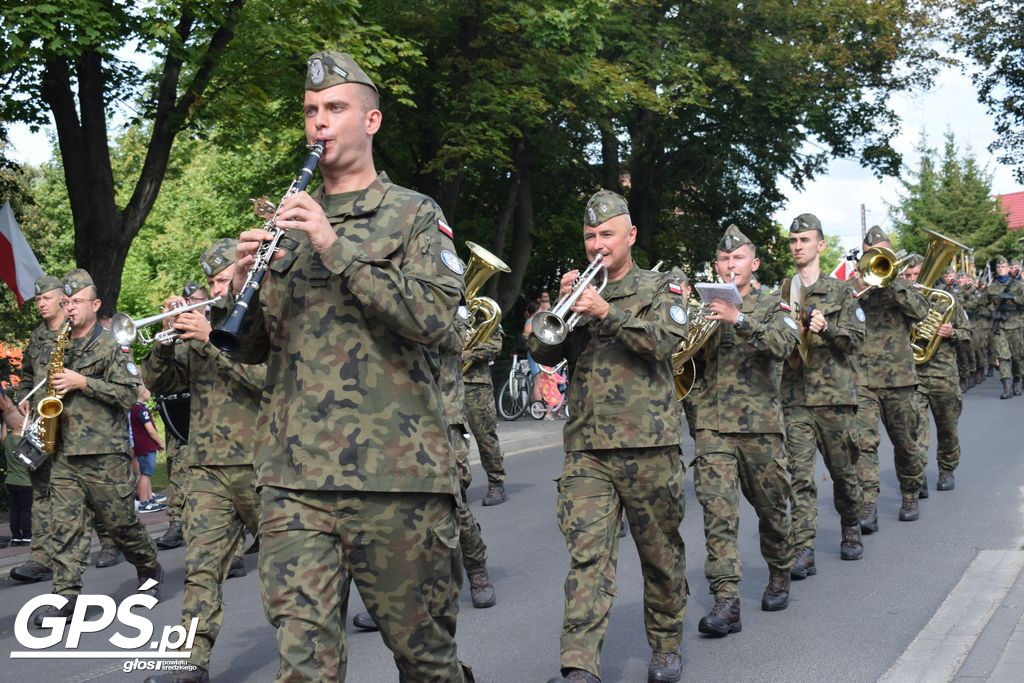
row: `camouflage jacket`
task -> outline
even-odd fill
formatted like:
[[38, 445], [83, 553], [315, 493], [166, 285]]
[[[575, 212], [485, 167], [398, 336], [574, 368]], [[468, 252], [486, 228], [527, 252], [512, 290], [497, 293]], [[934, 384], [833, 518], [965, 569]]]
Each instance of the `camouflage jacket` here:
[[929, 309], [928, 303], [918, 287], [905, 280], [897, 279], [889, 287], [870, 290], [861, 297], [860, 304], [866, 316], [866, 338], [855, 357], [858, 385], [873, 388], [891, 388], [917, 385], [917, 377], [910, 342], [910, 327], [913, 323], [924, 319]]
[[597, 450], [678, 445], [680, 440], [680, 410], [676, 402], [670, 355], [687, 335], [686, 303], [670, 275], [643, 270], [635, 265], [619, 282], [609, 282], [601, 295], [612, 307], [604, 319], [582, 321], [559, 346], [542, 345], [533, 333], [528, 340], [530, 350], [536, 362], [554, 366], [564, 358], [568, 359], [571, 379], [568, 394], [571, 417], [564, 430], [565, 451]]
[[[261, 395], [265, 381], [266, 368], [264, 364], [245, 365], [223, 353], [213, 345], [196, 340], [174, 345], [155, 345], [145, 361], [147, 387], [156, 393], [167, 394], [188, 391], [190, 395], [190, 433], [184, 462], [191, 466], [249, 465], [253, 463], [252, 444], [255, 438], [255, 428]], [[225, 304], [214, 306], [211, 313], [214, 327], [226, 316]]]
[[955, 381], [959, 373], [956, 349], [958, 344], [971, 342], [971, 330], [969, 321], [958, 299], [955, 305], [952, 319], [953, 327], [953, 336], [948, 339], [940, 338], [936, 353], [929, 361], [916, 366], [917, 374], [921, 377], [944, 377]]
[[75, 371], [87, 377], [87, 386], [80, 391], [72, 391], [63, 398], [63, 410], [60, 417], [60, 431], [57, 454], [67, 456], [115, 453], [129, 455], [129, 411], [136, 401], [140, 372], [132, 361], [132, 356], [118, 345], [109, 331], [100, 328], [81, 338], [72, 338], [64, 357], [64, 367]]
[[[1011, 278], [1005, 284], [996, 279], [987, 287], [987, 299], [993, 311], [994, 318], [999, 315], [1002, 306], [1003, 318], [1000, 324], [1000, 328], [1006, 330], [1013, 330], [1020, 329], [1024, 323], [1022, 316], [1021, 309], [1024, 305], [1024, 285], [1018, 280]], [[1001, 295], [1005, 292], [1009, 295], [1009, 299], [1004, 300]]]
[[[19, 372], [20, 380], [16, 394], [18, 403], [34, 388], [35, 384], [47, 376], [50, 357], [58, 332], [50, 330], [44, 321], [34, 329], [23, 351], [22, 362]], [[46, 394], [45, 385], [29, 399], [33, 406]]]
[[474, 348], [464, 352], [463, 357], [463, 362], [469, 361], [471, 364], [464, 374], [464, 380], [466, 384], [492, 384], [491, 373], [491, 364], [497, 356], [501, 349], [500, 332], [496, 331], [489, 339]]
[[781, 393], [783, 406], [805, 406], [856, 405], [856, 385], [851, 356], [864, 341], [865, 333], [864, 315], [849, 285], [827, 275], [821, 275], [817, 281], [806, 289], [805, 304], [808, 309], [812, 306], [823, 314], [828, 326], [819, 334], [808, 333], [809, 345], [808, 360], [803, 362], [798, 352], [794, 352], [783, 366]]
[[451, 327], [438, 346], [441, 383], [441, 388], [443, 395], [443, 407], [447, 425], [465, 425], [467, 421], [465, 413], [465, 392], [462, 368], [463, 363], [462, 352], [465, 336], [468, 332], [469, 327], [466, 319], [457, 314]]
[[974, 295], [975, 309], [973, 315], [969, 314], [973, 323], [991, 326], [991, 321], [993, 309], [987, 293], [987, 289], [981, 288], [976, 288], [972, 290]]
[[738, 329], [729, 324], [720, 324], [699, 353], [705, 363], [703, 388], [696, 401], [697, 411], [696, 429], [708, 429], [723, 433], [751, 433], [756, 434], [783, 433], [780, 393], [780, 364], [795, 350], [798, 339], [796, 323], [789, 316], [786, 307], [778, 297], [763, 290], [752, 290], [744, 298], [741, 308], [746, 320]]
[[436, 346], [448, 332], [463, 294], [462, 270], [441, 211], [432, 199], [392, 184], [383, 173], [363, 191], [327, 197], [321, 189], [316, 195], [339, 238], [321, 255], [313, 251], [304, 232], [288, 233], [283, 258], [274, 262], [262, 286], [259, 306], [252, 306], [243, 330], [237, 358], [245, 363], [267, 363], [267, 378], [260, 411], [255, 447], [256, 484], [303, 490], [459, 493], [443, 407]]

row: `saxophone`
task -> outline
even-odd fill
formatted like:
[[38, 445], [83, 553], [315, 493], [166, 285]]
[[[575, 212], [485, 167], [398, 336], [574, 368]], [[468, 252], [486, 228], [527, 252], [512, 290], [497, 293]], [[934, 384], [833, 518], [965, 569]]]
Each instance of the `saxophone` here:
[[70, 340], [71, 323], [66, 320], [59, 333], [49, 359], [46, 387], [47, 395], [38, 402], [36, 409], [38, 416], [24, 432], [24, 436], [47, 455], [53, 455], [56, 450], [56, 443], [59, 430], [59, 417], [63, 410], [63, 404], [53, 383], [55, 376], [64, 370], [64, 355]]

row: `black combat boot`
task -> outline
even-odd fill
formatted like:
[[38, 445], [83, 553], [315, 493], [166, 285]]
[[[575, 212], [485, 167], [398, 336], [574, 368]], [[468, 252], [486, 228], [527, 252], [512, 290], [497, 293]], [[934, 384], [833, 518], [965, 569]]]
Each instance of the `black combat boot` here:
[[929, 498], [929, 490], [927, 476], [925, 474], [922, 486], [918, 493], [919, 499], [925, 499]]
[[13, 567], [10, 572], [10, 578], [17, 581], [30, 583], [33, 582], [48, 581], [52, 579], [53, 573], [51, 569], [33, 560], [30, 560], [20, 565]]
[[190, 671], [178, 671], [156, 676], [147, 677], [143, 683], [209, 683], [209, 676], [208, 672], [200, 667], [196, 666]]
[[861, 534], [861, 527], [856, 523], [850, 526], [842, 526], [842, 539], [840, 548], [842, 560], [861, 560], [863, 553], [863, 546]]
[[227, 579], [243, 577], [247, 575], [247, 571], [242, 557], [234, 557], [231, 562], [227, 576]]
[[790, 582], [789, 572], [778, 572], [774, 570], [770, 570], [770, 579], [762, 598], [762, 611], [780, 611], [785, 609], [788, 605]]
[[492, 506], [504, 503], [507, 499], [503, 485], [495, 484], [489, 485], [487, 494], [482, 501], [482, 506]]
[[653, 652], [650, 660], [648, 670], [648, 683], [659, 683], [664, 682], [675, 683], [681, 679], [681, 671], [682, 661], [681, 654], [678, 651], [669, 653]]
[[864, 503], [863, 512], [859, 520], [860, 527], [863, 534], [868, 535], [879, 531], [879, 527], [877, 511], [877, 504], [874, 502]]
[[802, 580], [817, 573], [813, 548], [806, 547], [799, 550], [796, 554], [794, 564], [790, 571], [790, 577], [794, 580]]
[[1011, 379], [1001, 379], [1003, 390], [1000, 399], [1008, 399], [1012, 398], [1013, 392], [1012, 394]]
[[161, 593], [161, 583], [164, 579], [164, 570], [160, 564], [156, 563], [154, 567], [146, 569], [137, 567], [137, 573], [138, 583], [140, 588], [151, 579], [156, 583], [144, 591], [140, 591], [159, 600]]
[[724, 636], [742, 631], [740, 616], [740, 602], [738, 597], [716, 597], [715, 605], [709, 613], [700, 619], [698, 627], [699, 632], [707, 635]]
[[618, 533], [619, 538], [624, 538], [628, 533], [628, 525], [626, 519], [623, 517], [620, 522], [620, 527]]
[[919, 505], [917, 495], [911, 494], [909, 495], [903, 495], [902, 502], [898, 517], [900, 521], [915, 521], [919, 519]]
[[171, 549], [179, 547], [183, 544], [183, 538], [182, 525], [180, 521], [172, 521], [169, 525], [163, 536], [156, 540], [156, 544], [159, 549]]
[[378, 625], [373, 620], [368, 612], [362, 612], [355, 615], [353, 619], [353, 624], [355, 627], [365, 631], [379, 631], [380, 629]]
[[66, 596], [68, 600], [65, 606], [59, 609], [53, 606], [49, 606], [35, 615], [33, 622], [36, 628], [43, 628], [43, 619], [51, 617], [70, 619], [73, 615], [78, 595]]
[[120, 563], [123, 558], [118, 548], [116, 547], [101, 547], [96, 559], [95, 564], [96, 568], [105, 568], [114, 566]]
[[475, 608], [488, 608], [496, 604], [496, 597], [494, 588], [489, 579], [486, 569], [482, 569], [468, 575], [470, 587], [472, 603]]
[[983, 368], [977, 370], [974, 377], [974, 381], [975, 385], [979, 385], [984, 381], [985, 377], [985, 372]]
[[561, 683], [567, 681], [572, 682], [595, 683], [600, 683], [600, 678], [586, 671], [578, 669], [565, 669], [561, 676], [550, 679], [547, 683]]
[[955, 487], [954, 475], [952, 471], [940, 471], [937, 487], [937, 491], [946, 491], [953, 490]]
[[985, 376], [988, 377], [992, 377], [994, 374], [994, 366], [992, 365], [988, 365], [987, 370]]

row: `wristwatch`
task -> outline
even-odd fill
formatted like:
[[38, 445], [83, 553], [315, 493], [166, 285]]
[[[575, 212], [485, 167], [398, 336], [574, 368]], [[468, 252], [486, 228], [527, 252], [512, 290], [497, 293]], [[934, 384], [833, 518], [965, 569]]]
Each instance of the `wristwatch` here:
[[744, 313], [740, 312], [734, 324], [733, 325], [734, 329], [739, 329], [746, 323], [746, 319]]

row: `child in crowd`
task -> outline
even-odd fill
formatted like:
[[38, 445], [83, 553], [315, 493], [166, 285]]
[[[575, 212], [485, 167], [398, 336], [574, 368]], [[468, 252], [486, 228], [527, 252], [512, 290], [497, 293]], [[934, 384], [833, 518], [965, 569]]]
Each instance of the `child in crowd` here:
[[3, 438], [3, 450], [6, 463], [6, 487], [9, 495], [10, 507], [9, 523], [11, 532], [10, 545], [15, 546], [31, 545], [32, 533], [32, 488], [27, 467], [13, 455], [21, 439], [23, 421], [16, 411], [8, 412], [5, 420], [6, 434]]
[[133, 407], [130, 415], [133, 440], [133, 469], [137, 469], [138, 479], [136, 491], [137, 502], [137, 512], [142, 513], [155, 512], [166, 508], [166, 503], [154, 497], [151, 484], [151, 478], [155, 470], [157, 451], [164, 448], [146, 404], [151, 395], [145, 385], [138, 385], [137, 402]]

